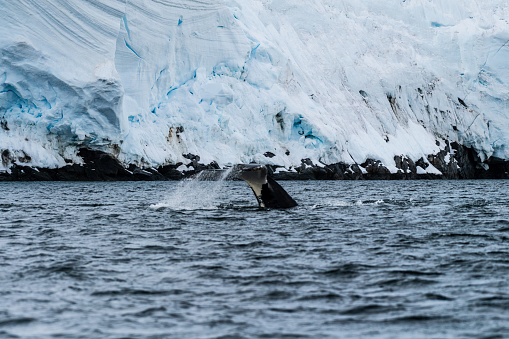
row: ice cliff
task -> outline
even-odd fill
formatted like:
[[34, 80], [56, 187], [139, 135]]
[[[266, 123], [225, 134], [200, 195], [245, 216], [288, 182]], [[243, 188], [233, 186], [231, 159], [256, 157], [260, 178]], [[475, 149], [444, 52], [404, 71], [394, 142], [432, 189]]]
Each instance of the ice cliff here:
[[[390, 171], [396, 171], [395, 156], [405, 156], [415, 160], [443, 151], [447, 142], [455, 142], [474, 149], [481, 160], [493, 157], [509, 160], [509, 5], [506, 0], [397, 0], [390, 1], [368, 0], [221, 0], [213, 1], [191, 0], [2, 0], [0, 14], [0, 145], [2, 156], [0, 169], [7, 170], [13, 162], [51, 168], [82, 161], [77, 153], [80, 148], [98, 149], [111, 153], [125, 165], [151, 166], [190, 161], [182, 155], [189, 153], [199, 155], [203, 163], [215, 161], [221, 166], [252, 161], [293, 167], [308, 157], [315, 164], [362, 163], [368, 159], [380, 160]], [[437, 172], [432, 165], [426, 171]]]

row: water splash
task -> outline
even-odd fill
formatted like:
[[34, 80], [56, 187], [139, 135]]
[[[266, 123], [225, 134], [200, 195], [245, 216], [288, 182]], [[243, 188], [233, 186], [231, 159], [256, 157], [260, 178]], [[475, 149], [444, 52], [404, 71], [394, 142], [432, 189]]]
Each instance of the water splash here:
[[225, 180], [231, 179], [232, 169], [212, 171], [208, 170], [200, 172], [193, 178], [183, 180], [176, 186], [167, 199], [160, 203], [149, 205], [152, 209], [169, 208], [175, 210], [205, 210], [218, 209], [227, 194], [223, 189]]

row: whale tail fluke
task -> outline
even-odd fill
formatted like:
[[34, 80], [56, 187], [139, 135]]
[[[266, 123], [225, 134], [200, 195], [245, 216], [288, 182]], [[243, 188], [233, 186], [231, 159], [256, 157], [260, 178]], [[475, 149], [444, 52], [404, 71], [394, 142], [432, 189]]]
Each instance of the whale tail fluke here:
[[287, 208], [294, 207], [298, 205], [296, 201], [273, 179], [271, 177], [267, 177], [267, 184], [262, 186], [262, 198], [265, 202], [265, 206], [269, 208]]
[[268, 173], [266, 165], [255, 164], [243, 165], [235, 165], [238, 172], [237, 177], [247, 182], [251, 188], [257, 199], [260, 207], [265, 208], [273, 208], [278, 209], [294, 207], [298, 205], [296, 201], [273, 179], [267, 175]]

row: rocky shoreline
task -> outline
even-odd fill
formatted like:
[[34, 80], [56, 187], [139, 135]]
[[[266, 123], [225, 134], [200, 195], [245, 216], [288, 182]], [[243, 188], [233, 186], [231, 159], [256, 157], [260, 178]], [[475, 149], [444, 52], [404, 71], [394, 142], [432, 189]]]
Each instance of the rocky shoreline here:
[[[397, 173], [392, 173], [378, 160], [369, 159], [361, 164], [350, 164], [338, 163], [327, 165], [318, 165], [307, 159], [303, 159], [301, 165], [288, 172], [278, 166], [268, 165], [270, 175], [277, 180], [403, 180], [426, 179], [509, 179], [509, 161], [495, 158], [482, 162], [473, 149], [452, 142], [440, 153], [428, 156], [427, 161], [422, 158], [415, 161], [403, 156], [398, 156], [394, 158], [396, 165], [399, 169]], [[179, 180], [193, 176], [203, 170], [215, 170], [221, 168], [217, 163], [201, 164], [199, 156], [188, 154], [184, 156], [191, 161], [183, 172], [178, 170], [184, 164], [180, 163], [172, 165], [161, 166], [157, 168], [142, 168], [132, 165], [126, 168], [113, 156], [102, 151], [87, 149], [81, 149], [79, 154], [83, 159], [84, 164], [71, 164], [57, 169], [39, 168], [13, 163], [10, 168], [10, 173], [0, 171], [0, 181], [152, 181]], [[423, 173], [429, 162], [443, 174]]]

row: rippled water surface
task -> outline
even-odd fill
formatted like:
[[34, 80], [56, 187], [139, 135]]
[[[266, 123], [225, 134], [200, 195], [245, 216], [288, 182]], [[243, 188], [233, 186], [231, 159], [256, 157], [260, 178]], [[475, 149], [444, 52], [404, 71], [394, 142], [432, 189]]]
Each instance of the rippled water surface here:
[[248, 186], [244, 182], [66, 183], [1, 183], [0, 211], [0, 338], [257, 338], [331, 337], [336, 338], [508, 338], [509, 332], [509, 181], [310, 181], [280, 183], [301, 205], [291, 210], [259, 210]]

